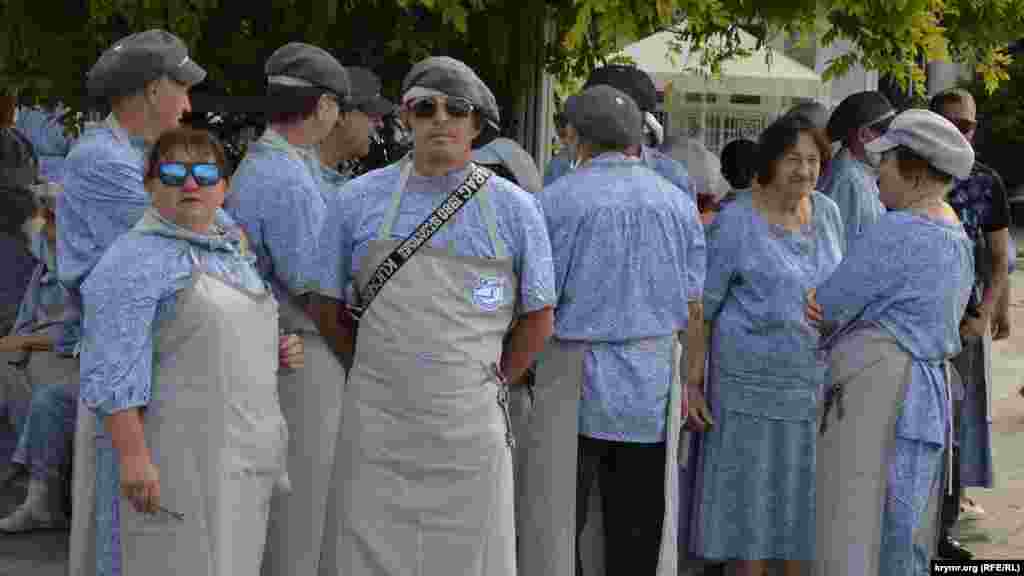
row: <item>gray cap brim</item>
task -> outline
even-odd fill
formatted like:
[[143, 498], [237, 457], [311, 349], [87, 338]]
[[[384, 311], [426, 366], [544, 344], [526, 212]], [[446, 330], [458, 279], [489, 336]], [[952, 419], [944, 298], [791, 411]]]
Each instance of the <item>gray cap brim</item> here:
[[369, 115], [386, 116], [395, 110], [395, 105], [391, 102], [383, 98], [378, 97], [367, 101], [354, 104], [355, 108]]
[[173, 80], [190, 87], [197, 85], [204, 81], [207, 75], [206, 70], [190, 59], [180, 66], [168, 72], [168, 74]]

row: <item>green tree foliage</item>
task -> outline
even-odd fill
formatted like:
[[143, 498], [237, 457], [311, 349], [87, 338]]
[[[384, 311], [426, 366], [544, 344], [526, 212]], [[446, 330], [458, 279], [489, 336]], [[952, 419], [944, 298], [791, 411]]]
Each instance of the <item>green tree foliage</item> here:
[[[322, 45], [347, 64], [371, 67], [384, 79], [386, 93], [396, 97], [401, 79], [413, 62], [431, 54], [452, 55], [474, 67], [495, 92], [506, 118], [510, 121], [538, 61], [570, 87], [625, 43], [686, 19], [679, 39], [700, 46], [710, 68], [741, 51], [738, 32], [741, 27], [765, 42], [782, 33], [828, 42], [841, 37], [851, 39], [860, 53], [832, 61], [830, 73], [840, 73], [856, 62], [904, 80], [923, 81], [923, 72], [909, 63], [952, 54], [976, 63], [989, 90], [1005, 79], [1009, 58], [999, 49], [1024, 28], [1024, 0], [583, 0], [244, 0], [0, 0], [0, 84], [35, 100], [62, 101], [75, 111], [87, 108], [84, 77], [103, 49], [125, 34], [158, 26], [175, 32], [188, 43], [195, 59], [210, 71], [209, 89], [230, 94], [260, 94], [263, 89], [263, 62], [274, 49], [292, 40]], [[544, 21], [550, 22], [548, 33], [542, 33]]]

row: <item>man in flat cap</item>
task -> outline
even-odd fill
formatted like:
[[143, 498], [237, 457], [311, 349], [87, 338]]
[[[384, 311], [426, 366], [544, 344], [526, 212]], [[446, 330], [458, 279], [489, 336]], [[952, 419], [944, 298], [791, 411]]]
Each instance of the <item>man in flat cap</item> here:
[[266, 576], [312, 576], [317, 575], [340, 415], [344, 369], [325, 341], [315, 320], [319, 315], [315, 295], [324, 283], [319, 248], [327, 211], [323, 191], [322, 165], [315, 149], [335, 127], [340, 115], [351, 109], [351, 87], [348, 73], [332, 55], [317, 46], [291, 42], [274, 51], [265, 63], [269, 124], [259, 139], [251, 144], [232, 179], [225, 206], [249, 236], [258, 269], [280, 303], [280, 321], [283, 332], [304, 334], [305, 367], [279, 374], [280, 403], [289, 427], [288, 472], [294, 492], [277, 492], [272, 500], [262, 573]]
[[[657, 108], [657, 94], [655, 85], [647, 73], [633, 66], [619, 65], [609, 65], [592, 71], [584, 88], [600, 85], [607, 85], [617, 89], [630, 96], [641, 110], [641, 129], [645, 134], [658, 128], [656, 121], [652, 123], [653, 117], [650, 113]], [[629, 147], [626, 151], [628, 156], [640, 158], [643, 163], [677, 187], [690, 195], [692, 200], [696, 202], [696, 192], [685, 166], [653, 147], [647, 146], [642, 137], [640, 142]], [[549, 183], [561, 176], [563, 174], [553, 173]]]
[[346, 67], [351, 85], [351, 109], [340, 114], [337, 122], [331, 132], [319, 145], [318, 152], [321, 162], [325, 168], [325, 178], [329, 181], [326, 190], [335, 190], [348, 179], [337, 172], [340, 164], [364, 158], [370, 153], [371, 142], [377, 133], [383, 126], [383, 119], [394, 111], [395, 105], [381, 96], [381, 82], [378, 76], [368, 69], [360, 67]]
[[[1009, 246], [1010, 210], [1004, 183], [996, 171], [976, 159], [969, 177], [955, 180], [948, 199], [974, 244], [975, 279], [965, 315], [960, 324], [964, 350], [952, 361], [963, 382], [962, 398], [955, 394], [954, 408], [956, 433], [953, 454], [953, 494], [946, 494], [942, 506], [941, 538], [938, 547], [938, 556], [954, 560], [969, 560], [973, 555], [948, 534], [962, 511], [978, 516], [985, 513], [964, 493], [964, 488], [992, 488], [994, 479], [990, 411], [992, 399], [991, 341], [1009, 337], [1009, 264], [1014, 256]], [[973, 96], [965, 90], [954, 89], [935, 94], [930, 103], [930, 108], [947, 119], [972, 143], [977, 128], [977, 109]]]
[[880, 137], [885, 131], [895, 114], [895, 110], [886, 97], [878, 91], [864, 91], [849, 96], [832, 112], [827, 125], [827, 133], [832, 142], [841, 142], [842, 148], [831, 160], [827, 181], [820, 183], [821, 191], [832, 199], [839, 207], [845, 230], [843, 248], [875, 222], [885, 210], [879, 197], [877, 170], [877, 159], [871, 159], [865, 149], [865, 145]]
[[[512, 459], [514, 442], [509, 425], [507, 385], [520, 379], [552, 331], [554, 286], [550, 243], [534, 196], [471, 162], [473, 142], [499, 124], [498, 108], [490, 90], [466, 64], [448, 57], [432, 57], [415, 64], [402, 83], [401, 119], [413, 133], [414, 149], [403, 161], [352, 180], [342, 191], [344, 209], [327, 224], [341, 228], [339, 285], [347, 287], [343, 297], [357, 323], [354, 358], [346, 389], [336, 469], [348, 475], [334, 480], [342, 492], [335, 563], [326, 573], [350, 576], [425, 574], [507, 576], [516, 575]], [[504, 348], [503, 339], [514, 319], [516, 324]]]
[[[553, 248], [557, 296], [554, 339], [540, 358], [536, 371], [536, 402], [528, 435], [524, 437], [520, 539], [520, 561], [525, 575], [570, 576], [604, 563], [606, 574], [676, 574], [677, 466], [666, 467], [666, 456], [676, 454], [685, 402], [683, 396], [686, 381], [701, 377], [703, 367], [701, 302], [705, 260], [704, 233], [692, 198], [628, 152], [642, 141], [642, 112], [630, 96], [606, 84], [584, 89], [565, 111], [575, 133], [577, 168], [539, 193]], [[592, 534], [597, 508], [589, 506], [596, 482], [601, 496], [603, 534]], [[683, 350], [688, 343], [700, 365], [686, 366]]]
[[[150, 201], [143, 182], [146, 149], [165, 132], [178, 126], [183, 114], [190, 110], [189, 89], [205, 79], [206, 71], [190, 59], [186, 45], [180, 38], [163, 30], [154, 29], [121, 38], [105, 51], [87, 74], [87, 89], [91, 97], [107, 102], [113, 112], [100, 124], [86, 131], [73, 146], [65, 162], [64, 191], [57, 201], [57, 263], [59, 280], [69, 291], [64, 335], [57, 342], [57, 352], [66, 355], [90, 354], [87, 327], [82, 331], [80, 286], [112, 242], [138, 222]], [[111, 575], [120, 573], [120, 547], [117, 531], [119, 480], [143, 473], [129, 462], [120, 462], [109, 438], [93, 415], [95, 391], [82, 388], [76, 436], [73, 496], [75, 507], [70, 545], [70, 573]], [[95, 489], [95, 522], [101, 534], [93, 534], [93, 489]], [[231, 222], [223, 213], [217, 218], [223, 225]]]

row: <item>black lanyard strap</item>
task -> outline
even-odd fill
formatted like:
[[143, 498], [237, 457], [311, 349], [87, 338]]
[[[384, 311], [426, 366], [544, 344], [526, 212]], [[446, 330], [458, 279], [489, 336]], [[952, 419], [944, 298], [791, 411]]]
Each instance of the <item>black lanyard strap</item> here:
[[354, 319], [359, 320], [385, 285], [420, 248], [424, 245], [481, 190], [493, 173], [488, 169], [476, 164], [472, 164], [472, 169], [462, 184], [450, 193], [446, 199], [398, 246], [379, 264], [358, 297], [360, 304], [347, 306], [349, 313]]

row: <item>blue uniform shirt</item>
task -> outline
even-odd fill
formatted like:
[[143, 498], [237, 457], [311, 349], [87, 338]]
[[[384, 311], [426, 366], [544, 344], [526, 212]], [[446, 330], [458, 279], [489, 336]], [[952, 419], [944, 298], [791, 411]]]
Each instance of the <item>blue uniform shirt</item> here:
[[[49, 316], [51, 310], [55, 310], [65, 304], [65, 291], [57, 279], [55, 255], [48, 243], [44, 230], [33, 236], [32, 252], [38, 262], [19, 307], [12, 333], [20, 335], [34, 332], [37, 326], [55, 320]], [[52, 324], [47, 331], [51, 338], [56, 341], [61, 335], [60, 324]]]
[[[525, 314], [555, 305], [555, 295], [550, 242], [536, 198], [502, 177], [492, 176], [480, 193], [486, 191], [497, 220], [497, 236], [504, 243], [520, 282], [517, 307], [518, 313]], [[330, 296], [351, 302], [353, 294], [350, 285], [361, 267], [370, 241], [375, 240], [388, 208], [392, 193], [399, 183], [401, 164], [397, 163], [351, 180], [333, 200], [328, 227], [338, 229], [338, 246], [325, 246], [326, 259], [339, 263], [332, 274]], [[390, 237], [380, 240], [403, 240], [457, 187], [463, 183], [469, 171], [469, 167], [438, 177], [423, 177], [412, 171], [402, 197]], [[456, 255], [486, 258], [496, 257], [479, 202], [475, 200], [469, 202], [430, 239], [429, 245], [442, 249], [453, 249]]]
[[957, 354], [961, 347], [959, 324], [967, 305], [974, 276], [972, 246], [961, 226], [943, 223], [905, 212], [890, 212], [881, 217], [870, 233], [850, 243], [848, 253], [832, 277], [818, 288], [816, 298], [824, 310], [826, 320], [839, 328], [825, 344], [831, 346], [859, 324], [875, 324], [890, 332], [914, 360], [914, 374], [905, 394], [904, 405], [897, 424], [897, 433], [901, 438], [943, 444], [949, 417], [946, 407], [946, 381], [941, 362]]
[[[694, 202], [696, 202], [696, 191], [684, 165], [656, 149], [643, 146], [641, 150], [640, 160], [647, 166], [681, 190], [687, 193]], [[544, 175], [544, 187], [548, 186], [564, 175], [572, 171], [571, 165], [568, 154], [559, 153], [550, 161]]]
[[[80, 286], [113, 241], [137, 223], [151, 200], [144, 186], [144, 172], [148, 145], [141, 139], [131, 137], [111, 114], [105, 122], [89, 128], [74, 145], [67, 158], [63, 192], [56, 201], [58, 277], [69, 293], [67, 320], [64, 325], [64, 333], [57, 345], [58, 352], [71, 353], [81, 338], [81, 305]], [[218, 210], [217, 223], [227, 227], [232, 225], [230, 218]]]
[[262, 293], [266, 289], [254, 266], [255, 256], [240, 254], [238, 234], [230, 232], [211, 236], [200, 235], [180, 228], [149, 211], [134, 229], [116, 240], [81, 287], [84, 298], [85, 342], [81, 358], [81, 396], [86, 405], [102, 416], [148, 404], [152, 386], [154, 336], [158, 326], [172, 318], [178, 292], [188, 286], [193, 276], [193, 264], [189, 251], [194, 250], [203, 269], [227, 279], [251, 292]]
[[658, 442], [665, 438], [665, 415], [672, 370], [672, 345], [676, 333], [686, 330], [688, 322], [688, 302], [701, 300], [705, 271], [705, 240], [696, 207], [691, 198], [636, 159], [613, 153], [602, 155], [548, 186], [538, 196], [545, 215], [553, 249], [557, 295], [555, 335], [559, 339], [589, 342], [584, 362], [584, 389], [580, 415], [580, 433], [590, 437], [629, 442]]
[[855, 158], [849, 150], [844, 148], [831, 162], [829, 176], [821, 191], [828, 196], [837, 204], [844, 224], [845, 234], [844, 248], [880, 218], [885, 209], [879, 198], [879, 190], [876, 177], [870, 173], [865, 165]]
[[318, 290], [321, 276], [319, 244], [327, 210], [325, 203], [319, 160], [313, 151], [294, 147], [269, 127], [257, 142], [250, 144], [247, 154], [232, 178], [230, 190], [225, 202], [225, 209], [246, 232], [250, 246], [257, 257], [257, 266], [262, 276], [270, 285], [279, 301], [284, 301], [292, 294], [297, 295]]

